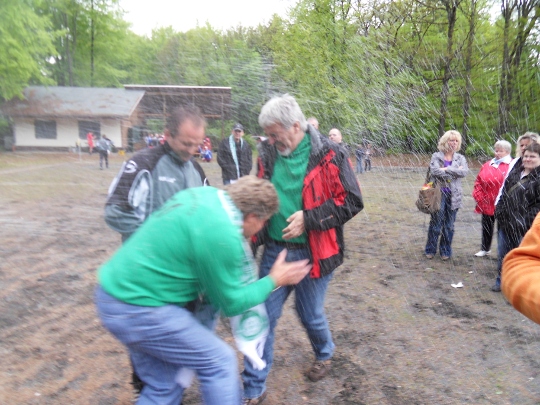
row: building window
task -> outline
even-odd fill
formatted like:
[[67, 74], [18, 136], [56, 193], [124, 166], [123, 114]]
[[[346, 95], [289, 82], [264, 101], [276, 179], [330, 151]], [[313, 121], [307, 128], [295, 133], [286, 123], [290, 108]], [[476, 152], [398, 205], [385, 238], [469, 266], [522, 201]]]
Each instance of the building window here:
[[101, 137], [100, 128], [100, 122], [98, 121], [84, 121], [80, 120], [82, 121], [78, 121], [79, 137], [79, 139], [83, 140], [87, 140], [87, 135], [90, 131], [93, 135], [95, 140], [99, 139]]
[[35, 133], [36, 139], [57, 139], [57, 128], [56, 121], [35, 120]]

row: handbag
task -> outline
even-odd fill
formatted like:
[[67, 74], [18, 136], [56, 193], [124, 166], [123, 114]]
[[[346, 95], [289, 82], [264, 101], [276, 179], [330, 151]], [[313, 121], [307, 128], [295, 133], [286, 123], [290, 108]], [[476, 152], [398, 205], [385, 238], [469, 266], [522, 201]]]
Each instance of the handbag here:
[[418, 197], [416, 201], [416, 205], [419, 211], [427, 214], [431, 214], [435, 213], [439, 211], [441, 206], [441, 191], [440, 187], [437, 182], [429, 182], [430, 172], [429, 167], [426, 177], [425, 184], [419, 191]]

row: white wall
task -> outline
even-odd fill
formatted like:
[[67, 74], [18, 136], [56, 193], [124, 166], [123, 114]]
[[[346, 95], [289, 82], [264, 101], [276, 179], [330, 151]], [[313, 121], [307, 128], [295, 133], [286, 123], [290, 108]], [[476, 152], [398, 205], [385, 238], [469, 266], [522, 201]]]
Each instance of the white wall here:
[[[14, 125], [15, 145], [29, 147], [74, 147], [79, 139], [78, 120], [72, 119], [56, 119], [57, 127], [57, 139], [36, 139], [35, 132], [34, 119], [22, 118], [13, 118]], [[101, 134], [106, 134], [116, 146], [121, 146], [121, 135], [120, 120], [104, 119], [100, 120], [101, 128]], [[86, 140], [81, 140], [81, 146], [87, 146]]]
[[101, 135], [105, 134], [112, 141], [114, 145], [118, 147], [122, 147], [121, 134], [121, 121], [119, 120], [108, 119], [104, 119], [100, 121], [101, 123]]

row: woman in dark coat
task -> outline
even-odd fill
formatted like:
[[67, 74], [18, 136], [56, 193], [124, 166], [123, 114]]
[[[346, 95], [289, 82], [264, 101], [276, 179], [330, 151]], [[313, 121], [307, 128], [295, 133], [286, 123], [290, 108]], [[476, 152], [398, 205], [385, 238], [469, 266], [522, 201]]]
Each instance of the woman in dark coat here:
[[[540, 211], [540, 144], [533, 142], [526, 148], [522, 158], [511, 171], [506, 179], [502, 190], [501, 195], [496, 207], [495, 216], [499, 224], [500, 233], [499, 237], [503, 236], [506, 249], [505, 254], [519, 246], [523, 237], [531, 226], [536, 216]], [[500, 291], [500, 271], [496, 283], [492, 288], [493, 291]]]

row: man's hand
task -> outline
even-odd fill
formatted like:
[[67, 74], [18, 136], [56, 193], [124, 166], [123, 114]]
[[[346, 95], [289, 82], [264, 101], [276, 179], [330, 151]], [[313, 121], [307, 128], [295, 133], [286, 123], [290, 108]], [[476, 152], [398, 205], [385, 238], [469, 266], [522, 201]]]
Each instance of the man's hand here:
[[312, 267], [308, 259], [292, 262], [286, 262], [287, 249], [283, 249], [279, 254], [270, 271], [269, 275], [273, 280], [277, 287], [288, 285], [293, 285], [299, 282], [308, 274]]
[[291, 215], [286, 221], [290, 224], [285, 228], [283, 230], [283, 239], [287, 240], [301, 236], [305, 232], [304, 223], [304, 218], [303, 211], [299, 210]]

